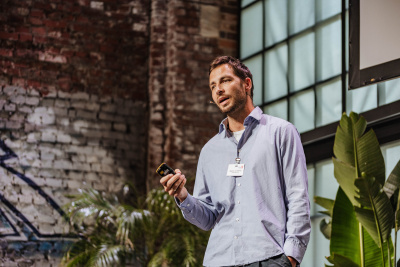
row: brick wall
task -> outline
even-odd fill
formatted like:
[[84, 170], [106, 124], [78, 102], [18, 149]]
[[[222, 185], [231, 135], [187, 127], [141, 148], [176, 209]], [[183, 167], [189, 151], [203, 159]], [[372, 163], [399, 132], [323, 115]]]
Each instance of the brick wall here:
[[73, 240], [68, 237], [68, 226], [63, 216], [62, 205], [68, 202], [67, 195], [88, 187], [106, 191], [118, 191], [126, 180], [133, 181], [141, 191], [159, 186], [155, 168], [164, 161], [177, 168], [184, 170], [188, 177], [194, 177], [198, 156], [201, 148], [217, 131], [222, 116], [215, 106], [209, 103], [211, 96], [208, 87], [208, 65], [216, 55], [237, 55], [237, 15], [238, 1], [184, 0], [93, 1], [87, 0], [23, 0], [9, 1], [0, 1], [0, 244], [2, 256], [0, 266], [56, 266], [64, 248]]
[[67, 194], [77, 194], [79, 189], [89, 187], [104, 191], [119, 191], [125, 181], [132, 181], [144, 193], [146, 176], [147, 122], [148, 112], [147, 97], [150, 1], [99, 1], [77, 0], [63, 1], [55, 0], [9, 1], [0, 1], [0, 248], [0, 266], [57, 266], [63, 251], [70, 242], [68, 224], [64, 218], [62, 206], [68, 202]]
[[208, 85], [208, 65], [218, 55], [237, 55], [238, 1], [213, 1], [209, 0], [195, 1], [173, 0], [168, 1], [156, 0], [152, 2], [150, 32], [149, 79], [149, 115], [148, 178], [148, 187], [158, 186], [158, 177], [153, 173], [159, 163], [165, 161], [173, 167], [178, 168], [185, 172], [187, 177], [194, 179], [198, 156], [202, 147], [218, 130], [218, 125], [223, 117], [215, 105], [210, 104], [211, 94]]
[[63, 244], [67, 245], [69, 228], [64, 217], [62, 206], [70, 201], [66, 195], [77, 194], [80, 188], [91, 188], [107, 192], [119, 192], [126, 180], [132, 180], [144, 189], [144, 169], [145, 161], [143, 145], [146, 139], [145, 130], [137, 127], [143, 120], [141, 114], [146, 113], [146, 106], [142, 103], [116, 97], [107, 97], [87, 94], [83, 92], [70, 94], [60, 91], [49, 92], [44, 98], [37, 91], [15, 86], [5, 86], [1, 87], [0, 107], [3, 115], [7, 112], [9, 117], [0, 121], [1, 134], [0, 139], [0, 181], [1, 215], [0, 226], [6, 257], [16, 258], [15, 262], [45, 261], [47, 256], [47, 264], [56, 263], [62, 254]]

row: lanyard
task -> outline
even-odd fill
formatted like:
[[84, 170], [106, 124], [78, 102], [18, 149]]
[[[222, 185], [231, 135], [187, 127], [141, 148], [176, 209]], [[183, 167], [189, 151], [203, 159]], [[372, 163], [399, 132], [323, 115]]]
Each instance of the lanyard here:
[[237, 156], [235, 160], [236, 162], [236, 164], [240, 164], [241, 159], [240, 159], [239, 155], [240, 149], [237, 149]]

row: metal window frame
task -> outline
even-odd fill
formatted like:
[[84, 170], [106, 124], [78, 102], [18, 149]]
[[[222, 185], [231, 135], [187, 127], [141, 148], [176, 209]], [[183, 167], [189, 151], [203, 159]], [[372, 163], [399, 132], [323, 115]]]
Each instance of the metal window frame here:
[[[380, 106], [374, 109], [360, 113], [367, 120], [369, 128], [373, 128], [381, 145], [390, 142], [400, 139], [400, 100], [392, 103]], [[319, 127], [301, 134], [302, 141], [308, 165], [315, 162], [329, 158], [333, 156], [333, 144], [336, 131], [339, 121]], [[346, 0], [341, 0], [342, 10], [340, 14], [341, 18], [342, 38], [342, 70], [340, 74], [322, 81], [317, 82], [312, 85], [292, 93], [289, 87], [286, 95], [272, 101], [263, 102], [262, 107], [286, 99], [287, 103], [287, 113], [290, 120], [290, 105], [289, 98], [297, 94], [310, 89], [314, 90], [314, 96], [316, 97], [315, 91], [317, 86], [323, 83], [326, 83], [341, 76], [342, 102], [342, 112], [346, 112], [346, 95], [348, 86], [346, 77], [348, 73], [346, 69], [346, 11]], [[264, 47], [258, 52], [241, 59], [244, 61], [261, 54], [262, 58], [262, 67], [264, 70], [264, 53], [269, 50], [283, 43], [289, 43], [289, 40], [310, 30], [314, 31], [321, 25], [339, 15], [338, 14], [318, 22], [312, 26], [294, 34], [290, 35], [285, 39], [275, 44], [268, 47]], [[241, 8], [240, 0], [238, 3], [239, 16], [238, 33], [238, 43], [240, 44], [240, 16], [242, 10], [255, 4], [260, 1], [262, 1], [263, 9], [262, 25], [263, 29], [263, 43], [265, 43], [265, 5], [264, 0], [258, 0], [251, 3]], [[262, 95], [264, 100], [264, 77], [262, 77]], [[238, 46], [238, 58], [240, 55], [240, 45]], [[313, 122], [316, 126], [316, 115]], [[379, 103], [379, 87], [377, 91]]]

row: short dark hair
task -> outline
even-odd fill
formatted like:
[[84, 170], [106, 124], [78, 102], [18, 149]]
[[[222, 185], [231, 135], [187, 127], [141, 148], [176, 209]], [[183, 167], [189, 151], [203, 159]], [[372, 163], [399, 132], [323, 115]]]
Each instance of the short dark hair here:
[[228, 64], [233, 70], [235, 75], [239, 77], [243, 82], [246, 78], [250, 78], [252, 83], [251, 92], [250, 97], [251, 95], [251, 99], [253, 99], [253, 95], [254, 87], [252, 74], [246, 65], [241, 62], [240, 60], [231, 56], [219, 56], [212, 61], [209, 68], [209, 76], [213, 70], [219, 66], [224, 64]]

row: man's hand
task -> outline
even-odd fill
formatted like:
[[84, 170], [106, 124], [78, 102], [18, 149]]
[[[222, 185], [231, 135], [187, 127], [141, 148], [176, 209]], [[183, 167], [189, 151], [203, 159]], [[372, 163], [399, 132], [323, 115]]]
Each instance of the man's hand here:
[[295, 267], [297, 265], [297, 261], [293, 258], [289, 256], [288, 257], [288, 258], [291, 263], [292, 267]]
[[170, 174], [165, 176], [160, 179], [160, 182], [163, 186], [165, 191], [170, 195], [178, 198], [180, 202], [183, 202], [186, 198], [188, 194], [186, 187], [185, 189], [186, 180], [185, 175], [181, 174], [181, 171], [178, 169], [175, 170], [176, 175]]

